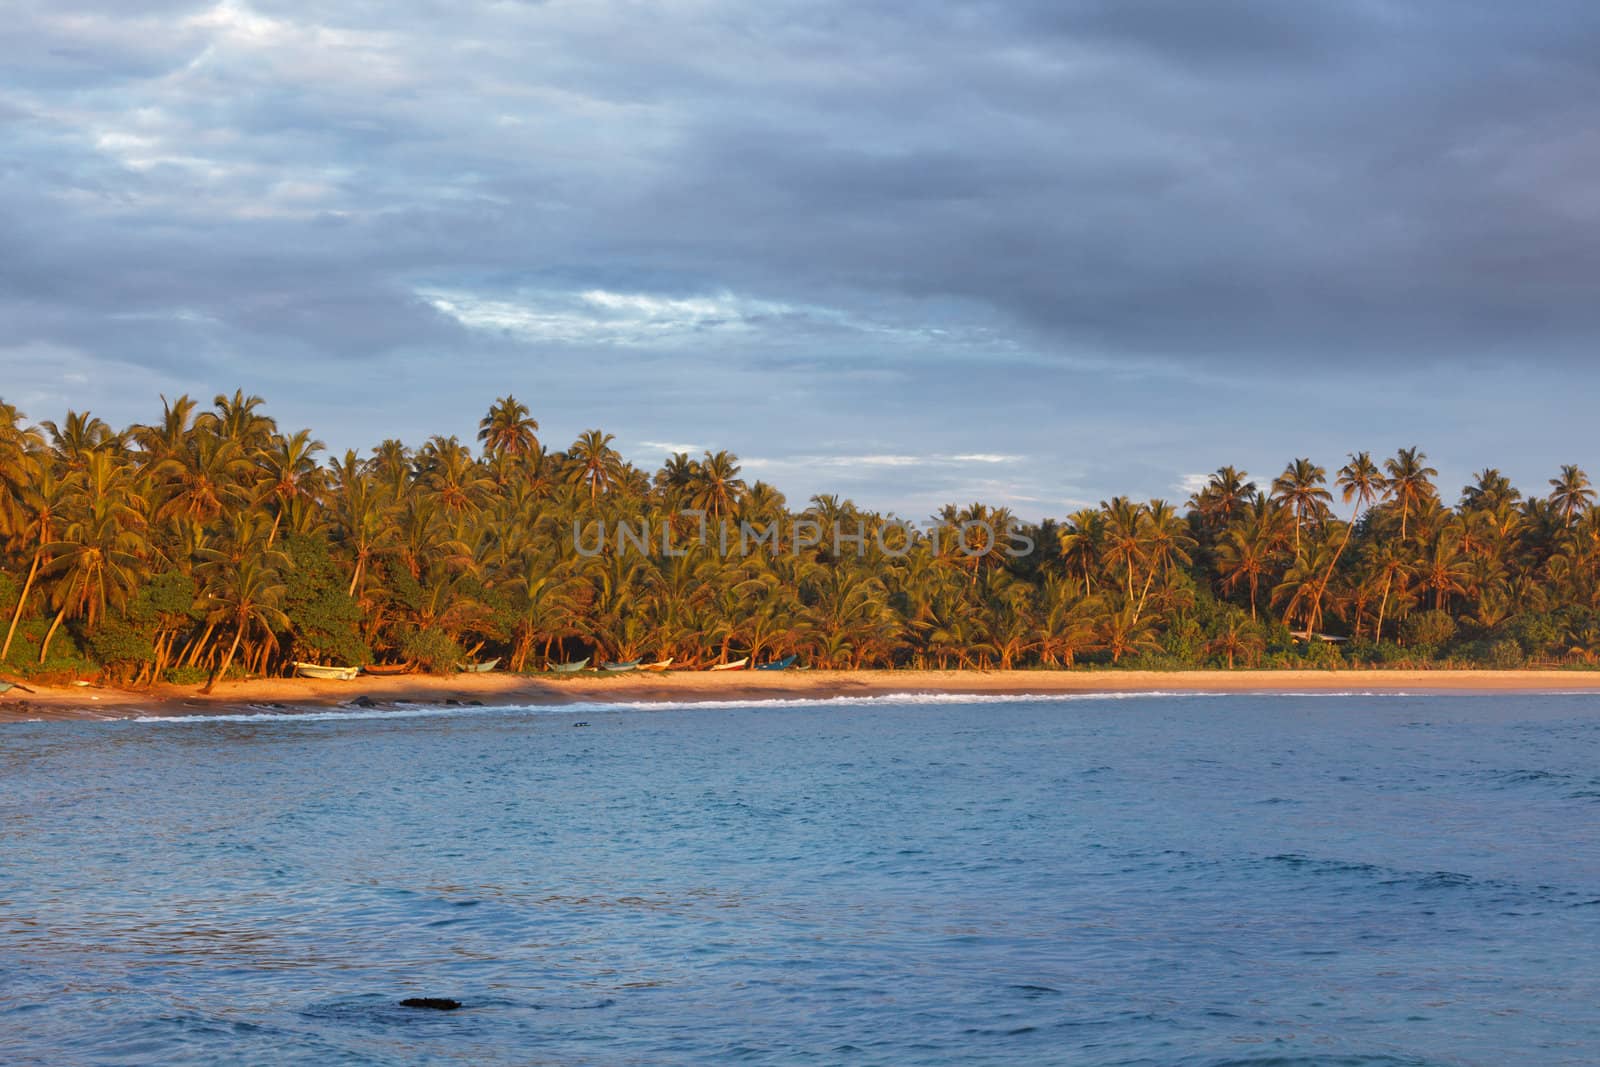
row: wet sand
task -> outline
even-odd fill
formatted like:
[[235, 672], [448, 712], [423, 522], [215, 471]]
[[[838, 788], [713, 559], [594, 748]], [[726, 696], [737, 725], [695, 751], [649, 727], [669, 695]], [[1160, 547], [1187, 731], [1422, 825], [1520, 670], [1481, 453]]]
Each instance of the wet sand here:
[[14, 689], [0, 698], [0, 722], [45, 719], [117, 719], [144, 715], [221, 714], [236, 711], [315, 709], [346, 704], [361, 698], [376, 705], [465, 703], [550, 705], [602, 701], [702, 701], [800, 699], [898, 694], [1032, 694], [1136, 692], [1600, 692], [1600, 671], [1536, 670], [1141, 671], [1093, 670], [1057, 671], [925, 671], [911, 670], [819, 671], [689, 673], [558, 676], [486, 675], [363, 677], [347, 682], [300, 679], [263, 679], [221, 684], [208, 696], [191, 687], [160, 686], [140, 691], [90, 687], [43, 688], [30, 695]]

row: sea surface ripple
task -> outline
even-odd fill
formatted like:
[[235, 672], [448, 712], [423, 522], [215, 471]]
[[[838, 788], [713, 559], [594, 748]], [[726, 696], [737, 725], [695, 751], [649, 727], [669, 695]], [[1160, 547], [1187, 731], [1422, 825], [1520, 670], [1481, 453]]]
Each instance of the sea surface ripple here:
[[[1275, 1065], [1597, 1064], [1600, 1045], [1600, 696], [1148, 696], [1095, 700], [923, 698], [760, 704], [384, 710], [0, 726], [0, 1064], [656, 1064], [661, 1063]], [[398, 1004], [417, 995], [458, 998], [458, 1012], [417, 1011]]]

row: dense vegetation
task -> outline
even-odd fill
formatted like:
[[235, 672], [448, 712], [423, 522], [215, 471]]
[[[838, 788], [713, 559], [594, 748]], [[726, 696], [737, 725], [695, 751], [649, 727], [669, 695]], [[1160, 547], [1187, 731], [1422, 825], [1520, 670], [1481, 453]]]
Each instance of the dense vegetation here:
[[[1525, 498], [1494, 470], [1481, 472], [1453, 508], [1442, 502], [1424, 454], [1411, 448], [1380, 462], [1360, 452], [1334, 473], [1298, 458], [1263, 489], [1232, 467], [1221, 468], [1184, 508], [1123, 498], [1022, 530], [1038, 550], [1016, 555], [973, 523], [1005, 531], [1014, 521], [1003, 509], [949, 506], [910, 540], [894, 519], [824, 495], [793, 511], [772, 485], [745, 482], [732, 454], [675, 455], [653, 474], [628, 464], [597, 429], [558, 452], [545, 450], [527, 407], [507, 396], [481, 420], [477, 452], [454, 437], [434, 437], [415, 450], [396, 440], [325, 462], [310, 432], [281, 433], [258, 399], [234, 393], [205, 410], [187, 396], [166, 403], [160, 420], [118, 432], [85, 412], [35, 426], [0, 402], [0, 663], [16, 675], [198, 683], [212, 676], [283, 672], [294, 659], [336, 663], [407, 661], [433, 671], [491, 654], [518, 671], [588, 654], [602, 660], [673, 656], [683, 666], [792, 653], [827, 667], [1184, 666], [1595, 662], [1600, 652], [1600, 510], [1583, 471], [1564, 466], [1546, 496]], [[720, 522], [781, 530], [777, 551], [724, 552], [687, 508]], [[597, 531], [642, 521], [672, 527], [671, 553], [653, 536], [646, 552]]]

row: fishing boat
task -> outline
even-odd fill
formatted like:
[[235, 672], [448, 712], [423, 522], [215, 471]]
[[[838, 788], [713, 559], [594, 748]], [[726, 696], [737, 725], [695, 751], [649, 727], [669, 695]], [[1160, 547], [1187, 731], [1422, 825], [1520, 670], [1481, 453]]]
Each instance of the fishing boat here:
[[780, 671], [788, 669], [794, 665], [798, 658], [797, 655], [792, 654], [782, 659], [763, 664], [757, 665], [752, 669], [760, 671]]
[[360, 668], [356, 667], [341, 667], [313, 664], [296, 661], [293, 665], [298, 676], [315, 679], [328, 680], [349, 681], [356, 678]]
[[577, 673], [589, 664], [589, 657], [586, 657], [581, 660], [558, 664], [551, 664], [547, 666], [549, 670], [556, 673]]
[[610, 672], [625, 672], [637, 669], [640, 665], [641, 661], [636, 659], [632, 661], [618, 662], [608, 662], [603, 664], [603, 670]]
[[19, 683], [12, 682], [0, 681], [0, 694], [3, 694], [13, 689], [26, 693], [34, 693], [34, 690]]
[[413, 664], [407, 663], [400, 664], [371, 664], [365, 665], [360, 669], [363, 674], [374, 676], [392, 676], [410, 673], [415, 669]]
[[673, 657], [668, 658], [654, 663], [644, 664], [640, 665], [639, 669], [643, 671], [662, 672], [668, 670], [673, 662]]
[[714, 672], [719, 671], [729, 671], [745, 669], [750, 661], [747, 657], [729, 663], [713, 665], [707, 669]]
[[457, 663], [457, 670], [464, 673], [485, 673], [493, 671], [500, 662], [499, 657], [491, 660], [477, 663]]

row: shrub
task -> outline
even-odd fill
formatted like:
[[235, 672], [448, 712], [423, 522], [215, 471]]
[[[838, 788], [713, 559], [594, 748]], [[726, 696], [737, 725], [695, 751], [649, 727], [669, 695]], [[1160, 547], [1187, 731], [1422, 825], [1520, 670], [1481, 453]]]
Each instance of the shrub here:
[[1418, 656], [1432, 658], [1456, 635], [1457, 627], [1453, 618], [1445, 612], [1437, 610], [1429, 610], [1408, 616], [1401, 625], [1401, 634], [1407, 646], [1413, 649]]
[[441, 630], [429, 628], [410, 631], [403, 637], [401, 644], [403, 658], [415, 663], [424, 670], [433, 673], [450, 673], [463, 657], [463, 650], [457, 641], [449, 634]]
[[294, 636], [295, 648], [309, 658], [324, 662], [363, 664], [371, 661], [371, 654], [360, 633], [361, 614], [359, 605], [348, 593], [347, 580], [333, 561], [326, 541], [319, 537], [292, 535], [285, 545], [294, 565], [285, 575], [286, 592], [284, 605]]
[[208, 672], [203, 668], [196, 666], [180, 666], [169, 667], [163, 674], [163, 678], [167, 683], [179, 686], [201, 685], [208, 679]]
[[1507, 637], [1494, 641], [1489, 645], [1484, 657], [1489, 666], [1499, 669], [1513, 669], [1522, 667], [1525, 662], [1525, 657], [1521, 646], [1516, 639]]

